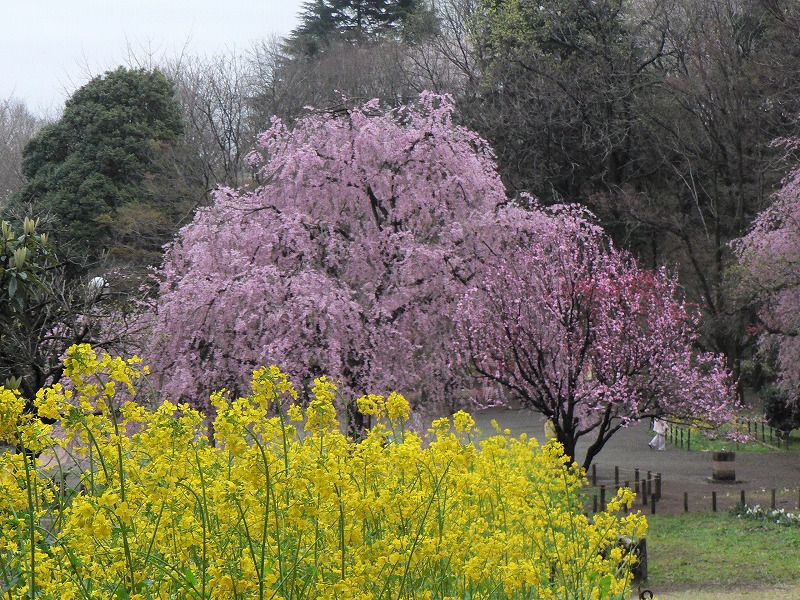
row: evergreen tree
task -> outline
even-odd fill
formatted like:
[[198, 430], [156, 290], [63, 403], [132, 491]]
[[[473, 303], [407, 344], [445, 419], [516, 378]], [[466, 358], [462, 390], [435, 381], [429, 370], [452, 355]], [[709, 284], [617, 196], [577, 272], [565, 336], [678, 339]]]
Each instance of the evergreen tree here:
[[292, 32], [287, 41], [288, 51], [295, 56], [315, 56], [333, 39], [340, 38], [353, 42], [384, 37], [401, 31], [413, 15], [425, 9], [424, 4], [418, 0], [310, 0], [304, 4], [300, 16], [301, 25]]
[[[192, 202], [191, 193], [185, 189], [176, 194], [170, 174], [176, 167], [175, 152], [180, 153], [183, 124], [180, 110], [174, 99], [173, 84], [157, 71], [119, 69], [91, 80], [67, 101], [63, 115], [58, 121], [45, 127], [29, 142], [23, 153], [23, 174], [28, 181], [9, 203], [6, 214], [14, 218], [29, 213], [40, 217], [59, 243], [67, 243], [76, 259], [94, 261], [110, 253], [127, 254], [144, 252], [143, 262], [153, 263], [160, 259], [160, 247], [171, 238], [174, 225], [187, 211]], [[167, 186], [171, 194], [162, 193]]]

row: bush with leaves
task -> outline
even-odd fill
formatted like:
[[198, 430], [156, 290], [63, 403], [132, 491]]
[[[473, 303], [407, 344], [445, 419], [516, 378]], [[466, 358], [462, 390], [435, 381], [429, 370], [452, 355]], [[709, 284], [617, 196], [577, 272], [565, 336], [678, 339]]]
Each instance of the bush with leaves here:
[[50, 242], [47, 234], [37, 232], [37, 223], [26, 217], [21, 233], [5, 220], [0, 225], [0, 385], [20, 390], [30, 403], [40, 389], [59, 380], [63, 371], [63, 355], [74, 343], [89, 342], [105, 348], [123, 348], [132, 329], [126, 323], [126, 311], [109, 302], [108, 289], [69, 278], [65, 274], [65, 267]]

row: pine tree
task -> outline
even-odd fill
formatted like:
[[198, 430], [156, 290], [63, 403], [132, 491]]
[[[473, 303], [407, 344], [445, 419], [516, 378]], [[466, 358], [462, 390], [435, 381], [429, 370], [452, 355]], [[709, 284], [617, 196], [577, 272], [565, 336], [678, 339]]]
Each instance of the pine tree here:
[[303, 5], [300, 15], [301, 25], [292, 32], [287, 41], [287, 50], [294, 56], [312, 57], [322, 51], [331, 40], [343, 38], [352, 42], [375, 39], [396, 34], [418, 10], [423, 9], [423, 3], [418, 0], [310, 0]]

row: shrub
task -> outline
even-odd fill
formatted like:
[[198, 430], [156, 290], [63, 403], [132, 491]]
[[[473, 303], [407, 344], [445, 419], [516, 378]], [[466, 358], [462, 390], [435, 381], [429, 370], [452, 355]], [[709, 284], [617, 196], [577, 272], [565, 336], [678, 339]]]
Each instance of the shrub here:
[[[362, 397], [357, 404], [377, 422], [362, 441], [353, 441], [340, 432], [334, 406], [336, 387], [323, 377], [317, 380], [308, 407], [294, 405], [295, 389], [275, 366], [254, 372], [251, 395], [233, 400], [224, 390], [212, 395], [217, 414], [211, 440], [202, 433], [203, 415], [185, 405], [163, 404], [151, 411], [133, 402], [136, 361], [97, 355], [86, 345], [71, 348], [64, 367], [70, 381], [41, 390], [36, 399], [40, 417], [55, 418], [64, 435], [25, 412], [18, 392], [0, 388], [0, 440], [26, 447], [30, 452], [0, 454], [0, 595], [4, 598], [354, 598], [624, 598], [629, 588], [632, 560], [616, 543], [620, 536], [642, 537], [647, 524], [640, 514], [621, 515], [634, 498], [630, 490], [621, 490], [603, 513], [585, 517], [581, 496], [584, 473], [569, 462], [556, 442], [540, 447], [535, 439], [513, 438], [499, 432], [477, 444], [472, 417], [464, 412], [434, 421], [425, 437], [404, 428], [410, 406], [400, 395]], [[57, 485], [69, 460], [86, 465], [76, 490]]]

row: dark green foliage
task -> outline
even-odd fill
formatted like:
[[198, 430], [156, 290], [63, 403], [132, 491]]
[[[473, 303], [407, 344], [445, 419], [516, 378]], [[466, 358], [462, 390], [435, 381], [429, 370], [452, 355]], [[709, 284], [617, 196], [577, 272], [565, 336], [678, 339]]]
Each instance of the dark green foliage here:
[[156, 239], [142, 241], [149, 253], [170, 239], [173, 225], [185, 212], [189, 199], [180, 196], [169, 198], [154, 193], [148, 183], [165, 176], [173, 167], [173, 155], [180, 146], [184, 129], [180, 110], [174, 99], [173, 85], [158, 71], [119, 68], [94, 79], [77, 91], [67, 102], [62, 118], [41, 130], [25, 148], [23, 156], [23, 174], [28, 181], [12, 199], [6, 214], [13, 216], [29, 213], [43, 217], [46, 227], [56, 235], [60, 244], [69, 243], [80, 259], [97, 260], [115, 246], [127, 243], [117, 225], [121, 210], [132, 205], [145, 205], [160, 215], [156, 219], [170, 224]]
[[87, 283], [80, 279], [67, 277], [64, 263], [59, 260], [46, 234], [37, 233], [35, 222], [29, 218], [24, 220], [21, 233], [6, 221], [0, 222], [0, 385], [17, 388], [31, 404], [39, 389], [60, 379], [63, 368], [62, 358], [71, 344], [86, 342], [100, 348], [126, 352], [130, 330], [125, 321], [126, 317], [118, 302], [112, 302], [112, 294], [101, 277]]
[[334, 39], [343, 39], [354, 42], [385, 37], [399, 33], [402, 37], [404, 27], [418, 12], [423, 11], [423, 3], [419, 0], [310, 0], [303, 5], [300, 15], [300, 25], [292, 32], [287, 41], [287, 47], [291, 55], [298, 57], [309, 57], [317, 55]]
[[[21, 389], [29, 399], [38, 387], [32, 382], [45, 380], [49, 374], [28, 364], [27, 359], [44, 338], [37, 333], [32, 341], [30, 331], [41, 329], [40, 318], [49, 316], [51, 307], [44, 298], [56, 290], [50, 290], [51, 276], [58, 265], [46, 234], [37, 234], [34, 221], [26, 218], [21, 235], [6, 221], [0, 222], [0, 385]], [[53, 340], [59, 334], [54, 330], [47, 332]], [[44, 329], [51, 329], [51, 324]]]
[[636, 175], [632, 152], [639, 127], [633, 102], [655, 83], [650, 62], [659, 51], [643, 47], [642, 31], [615, 0], [550, 0], [534, 3], [484, 0], [475, 21], [475, 35], [483, 63], [482, 79], [474, 97], [461, 104], [467, 122], [488, 137], [496, 151], [508, 185], [514, 190], [527, 190], [546, 202], [585, 201], [592, 194], [608, 192]]
[[[52, 267], [56, 262], [48, 243], [46, 234], [36, 235], [34, 222], [27, 218], [24, 223], [22, 235], [17, 235], [9, 222], [3, 221], [0, 225], [0, 336], [4, 335], [17, 322], [26, 322], [30, 319], [27, 310], [29, 303], [45, 285], [43, 280], [48, 267]], [[0, 385], [5, 380], [0, 374]]]

